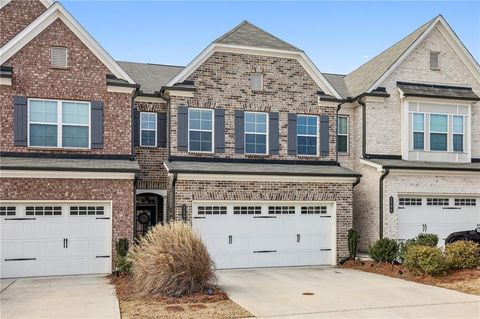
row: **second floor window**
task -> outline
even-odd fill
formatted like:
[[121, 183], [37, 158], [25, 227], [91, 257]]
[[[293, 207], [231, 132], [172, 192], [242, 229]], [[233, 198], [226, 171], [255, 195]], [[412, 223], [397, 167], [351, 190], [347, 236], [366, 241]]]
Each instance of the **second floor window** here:
[[140, 145], [143, 146], [152, 147], [156, 146], [157, 128], [157, 114], [148, 112], [140, 112]]
[[413, 116], [413, 149], [416, 150], [424, 150], [424, 134], [424, 114], [422, 113], [414, 113]]
[[53, 147], [76, 148], [89, 148], [90, 134], [90, 103], [82, 102], [47, 100], [30, 99], [28, 114], [29, 146], [36, 147]]
[[448, 141], [448, 116], [439, 114], [430, 114], [430, 150], [437, 151], [447, 151]]
[[349, 152], [348, 151], [348, 117], [346, 116], [339, 116], [338, 119], [338, 132], [337, 136], [338, 140], [338, 152], [345, 153]]
[[453, 116], [453, 151], [456, 152], [463, 152], [464, 150], [464, 116], [460, 116], [457, 115]]
[[307, 155], [316, 156], [318, 148], [318, 117], [309, 115], [297, 115], [297, 155]]
[[267, 121], [268, 117], [266, 113], [254, 112], [245, 112], [245, 154], [267, 154], [267, 142], [268, 138], [267, 129]]
[[213, 110], [209, 109], [199, 109], [189, 108], [188, 113], [188, 121], [189, 147], [189, 151], [194, 152], [213, 152]]

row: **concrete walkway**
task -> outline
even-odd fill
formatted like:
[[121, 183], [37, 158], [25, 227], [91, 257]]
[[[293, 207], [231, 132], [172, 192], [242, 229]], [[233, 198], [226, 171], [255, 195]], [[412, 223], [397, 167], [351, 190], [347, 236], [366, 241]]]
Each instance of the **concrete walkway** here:
[[117, 300], [113, 286], [109, 284], [108, 279], [104, 276], [71, 276], [67, 277], [51, 277], [18, 279], [14, 280], [6, 279], [1, 279], [0, 308], [0, 319], [35, 319], [39, 318], [64, 319], [75, 318], [120, 319], [120, 313]]
[[390, 319], [403, 318], [480, 318], [480, 297], [442, 288], [410, 282], [403, 280], [354, 270], [335, 268], [290, 268], [239, 270], [229, 270], [219, 271], [220, 286], [226, 291], [232, 300], [259, 318], [386, 318]]

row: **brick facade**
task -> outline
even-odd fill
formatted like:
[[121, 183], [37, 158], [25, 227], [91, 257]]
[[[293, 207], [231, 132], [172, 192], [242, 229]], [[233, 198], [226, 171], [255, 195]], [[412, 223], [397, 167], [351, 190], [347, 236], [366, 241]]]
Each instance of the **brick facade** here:
[[187, 214], [189, 222], [191, 222], [192, 216], [192, 201], [197, 200], [266, 201], [336, 201], [336, 215], [337, 261], [348, 256], [347, 234], [352, 225], [352, 184], [348, 183], [295, 182], [284, 182], [276, 181], [272, 182], [262, 181], [227, 181], [177, 180], [175, 187], [175, 220], [181, 220], [181, 208], [183, 204], [187, 205]]
[[129, 239], [133, 239], [133, 204], [134, 200], [133, 195], [133, 180], [113, 180], [91, 179], [50, 179], [2, 178], [0, 185], [0, 198], [3, 200], [43, 200], [62, 201], [77, 200], [112, 201], [112, 263], [115, 259], [115, 243], [117, 239], [124, 237]]

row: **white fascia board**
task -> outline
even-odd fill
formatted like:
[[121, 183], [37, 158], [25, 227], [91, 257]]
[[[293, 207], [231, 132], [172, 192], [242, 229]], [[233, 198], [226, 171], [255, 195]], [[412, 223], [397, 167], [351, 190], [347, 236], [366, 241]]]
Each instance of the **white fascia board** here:
[[323, 91], [336, 97], [336, 98], [341, 99], [341, 97], [338, 92], [334, 89], [304, 52], [300, 51], [294, 51], [274, 49], [224, 44], [213, 43], [204, 50], [188, 65], [166, 85], [168, 86], [172, 86], [176, 83], [183, 82], [190, 75], [214, 53], [217, 52], [223, 52], [273, 57], [293, 59], [297, 60], [317, 84]]
[[133, 93], [136, 89], [137, 88], [127, 87], [117, 86], [111, 85], [107, 85], [107, 92], [116, 93], [120, 93], [133, 94]]
[[370, 166], [377, 169], [377, 172], [381, 172], [383, 170], [383, 166], [382, 165], [371, 162], [365, 159], [360, 159], [360, 163], [365, 165]]
[[136, 96], [134, 100], [136, 102], [153, 103], [166, 103], [166, 101], [160, 97], [139, 96]]
[[0, 173], [0, 178], [42, 178], [73, 179], [123, 179], [133, 180], [135, 177], [135, 173], [121, 172], [98, 172], [76, 171], [62, 171], [24, 170], [7, 170], [3, 169]]
[[206, 174], [184, 173], [177, 173], [177, 180], [187, 180], [220, 181], [256, 181], [260, 182], [264, 181], [279, 182], [311, 182], [334, 183], [354, 183], [357, 179], [354, 177], [340, 177], [318, 176], [295, 176], [273, 175], [258, 175], [224, 174]]
[[115, 61], [99, 44], [75, 19], [59, 2], [56, 2], [51, 6], [47, 10], [0, 49], [0, 65], [4, 63], [37, 36], [57, 19], [61, 19], [67, 26], [95, 55], [116, 77], [127, 81], [131, 84], [137, 84]]
[[11, 0], [0, 0], [0, 9], [1, 9], [9, 3], [10, 3]]
[[4, 85], [11, 86], [12, 80], [11, 78], [1, 78], [0, 76], [0, 85]]
[[402, 176], [406, 175], [411, 176], [465, 176], [475, 178], [480, 176], [480, 171], [459, 171], [453, 170], [449, 171], [443, 170], [430, 170], [400, 169], [390, 168], [390, 172], [389, 175], [394, 176]]

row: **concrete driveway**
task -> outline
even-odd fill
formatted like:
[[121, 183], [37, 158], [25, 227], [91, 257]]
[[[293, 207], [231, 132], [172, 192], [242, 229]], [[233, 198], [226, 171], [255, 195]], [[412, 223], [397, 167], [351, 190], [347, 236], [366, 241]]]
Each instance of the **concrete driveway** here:
[[0, 318], [5, 319], [35, 319], [39, 318], [66, 319], [71, 318], [120, 319], [120, 315], [117, 298], [113, 287], [105, 276], [71, 276], [67, 277], [51, 277], [18, 279], [14, 280], [1, 279], [0, 306]]
[[[258, 317], [265, 318], [428, 318], [480, 318], [480, 297], [445, 289], [354, 270], [335, 268], [319, 268], [289, 268], [242, 270], [229, 270], [219, 271], [220, 286], [227, 292], [231, 299]], [[314, 295], [303, 295], [310, 292]]]

